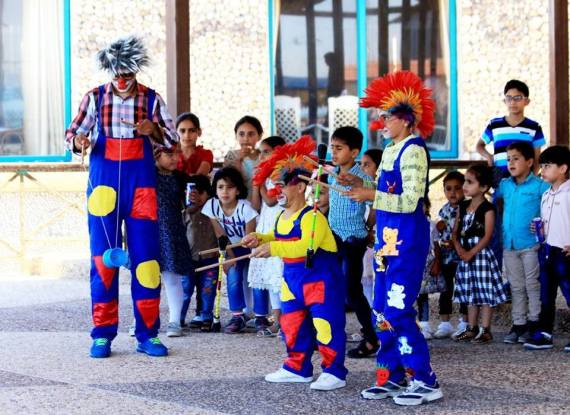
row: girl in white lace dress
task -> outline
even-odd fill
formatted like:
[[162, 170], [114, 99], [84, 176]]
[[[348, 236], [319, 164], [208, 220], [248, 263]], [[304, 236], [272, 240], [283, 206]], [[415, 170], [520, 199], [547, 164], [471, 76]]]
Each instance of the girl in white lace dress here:
[[[268, 258], [251, 258], [248, 273], [248, 283], [251, 288], [265, 289], [269, 291], [271, 305], [275, 322], [273, 326], [258, 330], [258, 336], [262, 337], [276, 335], [279, 329], [279, 320], [281, 304], [280, 301], [280, 296], [283, 268], [283, 264], [281, 259], [277, 257], [272, 257]], [[273, 229], [277, 217], [283, 208], [277, 204], [276, 198], [269, 196], [268, 192], [274, 187], [271, 181], [267, 180], [264, 184], [253, 189], [252, 203], [254, 206], [261, 205], [261, 209], [256, 228], [256, 232], [265, 234], [269, 232]], [[272, 153], [274, 148], [285, 144], [285, 140], [277, 136], [273, 136], [265, 139], [260, 143], [261, 161], [267, 158]]]

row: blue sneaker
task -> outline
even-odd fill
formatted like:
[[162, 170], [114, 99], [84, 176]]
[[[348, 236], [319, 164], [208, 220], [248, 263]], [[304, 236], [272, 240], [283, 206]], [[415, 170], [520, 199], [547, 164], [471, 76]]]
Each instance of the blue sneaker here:
[[168, 354], [168, 349], [163, 345], [158, 337], [147, 339], [147, 340], [143, 342], [138, 344], [137, 348], [137, 352], [145, 353], [150, 356], [158, 357], [167, 356]]
[[544, 350], [553, 348], [553, 344], [552, 335], [548, 333], [544, 332], [536, 332], [531, 339], [524, 343], [524, 348], [527, 350]]
[[90, 352], [90, 357], [95, 358], [106, 358], [110, 356], [111, 352], [111, 341], [106, 338], [98, 338], [94, 340]]

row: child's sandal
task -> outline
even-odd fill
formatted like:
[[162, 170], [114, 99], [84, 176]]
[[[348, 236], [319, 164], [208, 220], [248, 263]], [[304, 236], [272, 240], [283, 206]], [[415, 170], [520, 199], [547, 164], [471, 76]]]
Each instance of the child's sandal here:
[[458, 342], [466, 342], [474, 340], [476, 338], [479, 331], [477, 327], [473, 328], [468, 327], [465, 331], [457, 336], [454, 340]]
[[361, 358], [374, 357], [379, 349], [379, 344], [373, 345], [373, 349], [368, 349], [366, 340], [362, 340], [356, 348], [352, 349], [347, 352], [347, 356], [350, 358]]

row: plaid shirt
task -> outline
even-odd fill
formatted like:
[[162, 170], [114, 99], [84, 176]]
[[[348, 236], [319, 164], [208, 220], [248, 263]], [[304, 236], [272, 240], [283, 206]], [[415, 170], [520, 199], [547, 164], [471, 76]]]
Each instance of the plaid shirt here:
[[[78, 113], [66, 131], [66, 143], [69, 150], [74, 151], [73, 138], [78, 134], [90, 135], [91, 146], [95, 145], [98, 135], [97, 115], [101, 116], [101, 124], [107, 137], [122, 138], [132, 138], [135, 134], [131, 125], [121, 122], [121, 119], [134, 124], [147, 118], [148, 102], [146, 95], [148, 88], [138, 82], [134, 93], [123, 99], [112, 91], [112, 83], [104, 85], [104, 94], [101, 105], [101, 114], [97, 114], [98, 88], [95, 88], [86, 94], [81, 101]], [[168, 147], [179, 141], [173, 121], [162, 98], [157, 93], [154, 106], [152, 121], [161, 127], [164, 135], [164, 146]]]
[[[459, 207], [453, 208], [448, 201], [439, 211], [438, 215], [445, 223], [445, 228], [440, 234], [440, 241], [450, 241], [452, 237], [452, 233], [456, 218], [458, 209]], [[447, 248], [442, 246], [441, 248], [443, 264], [447, 264], [459, 261], [459, 257], [457, 253], [453, 247]]]
[[[366, 227], [366, 203], [362, 203], [356, 202], [346, 196], [341, 195], [337, 192], [331, 189], [329, 192], [329, 213], [328, 217], [331, 229], [345, 242], [349, 237], [366, 238], [368, 234]], [[364, 173], [361, 169], [359, 164], [355, 164], [348, 172], [365, 180], [372, 180], [372, 178]], [[329, 184], [342, 187], [336, 183], [336, 179], [330, 174], [328, 180]], [[338, 168], [334, 171], [338, 173]]]

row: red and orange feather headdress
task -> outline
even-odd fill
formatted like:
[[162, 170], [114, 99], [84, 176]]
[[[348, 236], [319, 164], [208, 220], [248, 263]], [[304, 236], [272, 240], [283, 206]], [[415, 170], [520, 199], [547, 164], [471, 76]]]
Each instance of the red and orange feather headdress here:
[[301, 137], [294, 143], [276, 147], [270, 157], [266, 160], [259, 164], [256, 173], [253, 178], [253, 185], [260, 186], [269, 178], [275, 183], [284, 181], [285, 177], [291, 173], [297, 172], [302, 173], [312, 172], [314, 166], [303, 157], [307, 156], [316, 161], [317, 157], [313, 155], [316, 147], [316, 143], [311, 136], [306, 135]]
[[[424, 86], [423, 81], [414, 73], [407, 71], [397, 71], [376, 79], [365, 89], [366, 96], [360, 99], [360, 106], [366, 108], [376, 108], [389, 113], [395, 109], [399, 112], [407, 112], [413, 115], [415, 122], [415, 126], [421, 137], [426, 138], [433, 132], [435, 125], [435, 103], [431, 97], [432, 90]], [[382, 122], [373, 122], [371, 126], [374, 129], [382, 128]]]

